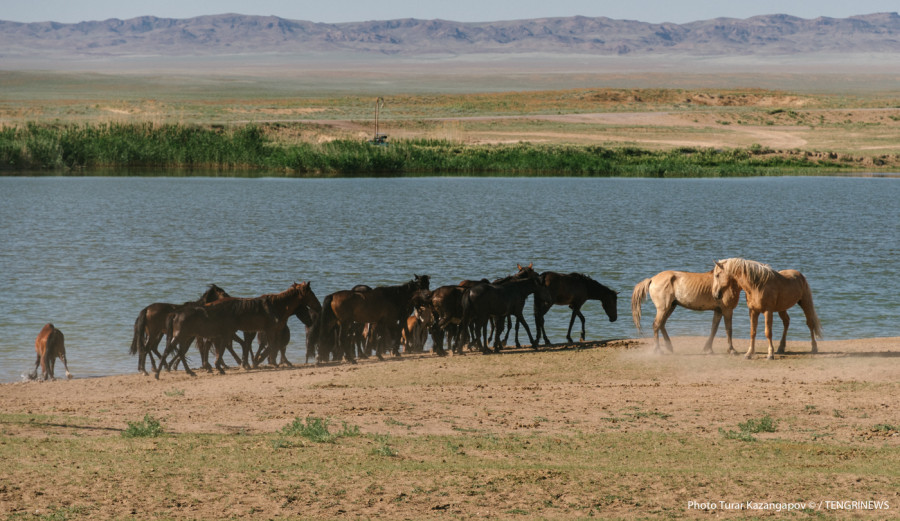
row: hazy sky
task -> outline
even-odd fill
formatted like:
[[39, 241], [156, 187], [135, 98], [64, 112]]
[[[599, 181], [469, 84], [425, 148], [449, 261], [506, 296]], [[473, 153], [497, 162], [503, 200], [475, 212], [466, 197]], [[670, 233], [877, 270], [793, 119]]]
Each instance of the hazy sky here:
[[439, 19], [458, 21], [489, 21], [581, 15], [637, 20], [654, 23], [667, 22], [681, 23], [720, 17], [746, 18], [757, 15], [782, 13], [807, 18], [825, 16], [837, 18], [879, 12], [893, 12], [900, 9], [898, 0], [557, 0], [246, 0], [155, 0], [151, 2], [137, 2], [122, 0], [1, 0], [0, 5], [0, 20], [24, 22], [51, 21], [67, 23], [114, 18], [126, 19], [144, 15], [172, 18], [186, 18], [208, 14], [234, 13], [256, 15], [275, 15], [283, 18], [330, 23], [404, 18]]

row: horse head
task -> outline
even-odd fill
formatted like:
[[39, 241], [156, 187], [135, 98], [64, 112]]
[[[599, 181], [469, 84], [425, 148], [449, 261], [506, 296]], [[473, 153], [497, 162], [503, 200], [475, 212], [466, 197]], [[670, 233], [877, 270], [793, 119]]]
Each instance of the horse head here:
[[428, 290], [430, 283], [430, 277], [427, 275], [423, 275], [421, 276], [414, 274], [414, 282], [417, 289], [424, 290]]
[[315, 312], [320, 313], [322, 309], [321, 304], [311, 288], [311, 283], [308, 281], [300, 283], [294, 282], [290, 288], [297, 291], [300, 297], [300, 301]]
[[605, 312], [608, 316], [610, 322], [615, 322], [617, 319], [617, 300], [618, 292], [611, 290], [601, 298], [601, 304]]
[[734, 280], [723, 261], [714, 261], [712, 291], [714, 298], [721, 300], [726, 289], [730, 287], [734, 284]]
[[229, 298], [230, 296], [225, 290], [221, 288], [214, 284], [210, 284], [209, 288], [203, 294], [200, 299], [200, 303], [211, 303], [223, 298]]

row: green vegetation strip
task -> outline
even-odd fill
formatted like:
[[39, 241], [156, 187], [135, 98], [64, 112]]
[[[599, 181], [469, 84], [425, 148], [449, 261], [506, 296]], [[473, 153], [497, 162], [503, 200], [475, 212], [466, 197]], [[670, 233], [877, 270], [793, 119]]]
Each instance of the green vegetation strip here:
[[157, 175], [188, 175], [198, 172], [235, 176], [329, 177], [447, 175], [528, 176], [708, 177], [776, 175], [849, 171], [851, 167], [836, 160], [823, 159], [801, 153], [779, 154], [759, 146], [743, 149], [681, 148], [663, 151], [653, 151], [630, 147], [605, 147], [593, 145], [545, 145], [525, 143], [506, 145], [465, 145], [442, 140], [403, 140], [380, 146], [363, 141], [341, 140], [328, 143], [280, 143], [270, 138], [265, 126], [249, 125], [232, 127], [144, 124], [56, 125], [31, 124], [0, 129], [0, 174], [39, 173], [58, 175], [135, 175], [139, 170]]

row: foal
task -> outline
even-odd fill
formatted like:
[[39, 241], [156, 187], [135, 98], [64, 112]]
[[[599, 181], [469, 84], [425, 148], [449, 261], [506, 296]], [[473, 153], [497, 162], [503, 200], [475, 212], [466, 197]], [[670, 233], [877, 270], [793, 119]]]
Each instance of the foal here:
[[58, 358], [63, 362], [67, 378], [71, 380], [72, 376], [68, 369], [64, 343], [64, 336], [62, 332], [54, 327], [52, 323], [48, 323], [42, 328], [35, 341], [35, 346], [37, 357], [34, 370], [29, 376], [32, 380], [37, 378], [38, 366], [42, 371], [42, 375], [41, 380], [51, 379], [55, 379], [54, 373], [54, 369], [56, 358]]

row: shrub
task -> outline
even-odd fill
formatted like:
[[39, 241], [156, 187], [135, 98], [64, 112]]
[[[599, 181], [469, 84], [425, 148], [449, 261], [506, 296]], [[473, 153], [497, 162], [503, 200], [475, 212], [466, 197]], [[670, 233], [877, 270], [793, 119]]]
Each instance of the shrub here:
[[163, 429], [159, 421], [147, 413], [143, 420], [138, 422], [128, 422], [128, 426], [126, 430], [123, 431], [122, 435], [128, 438], [151, 437], [158, 437], [163, 435], [164, 433]]

